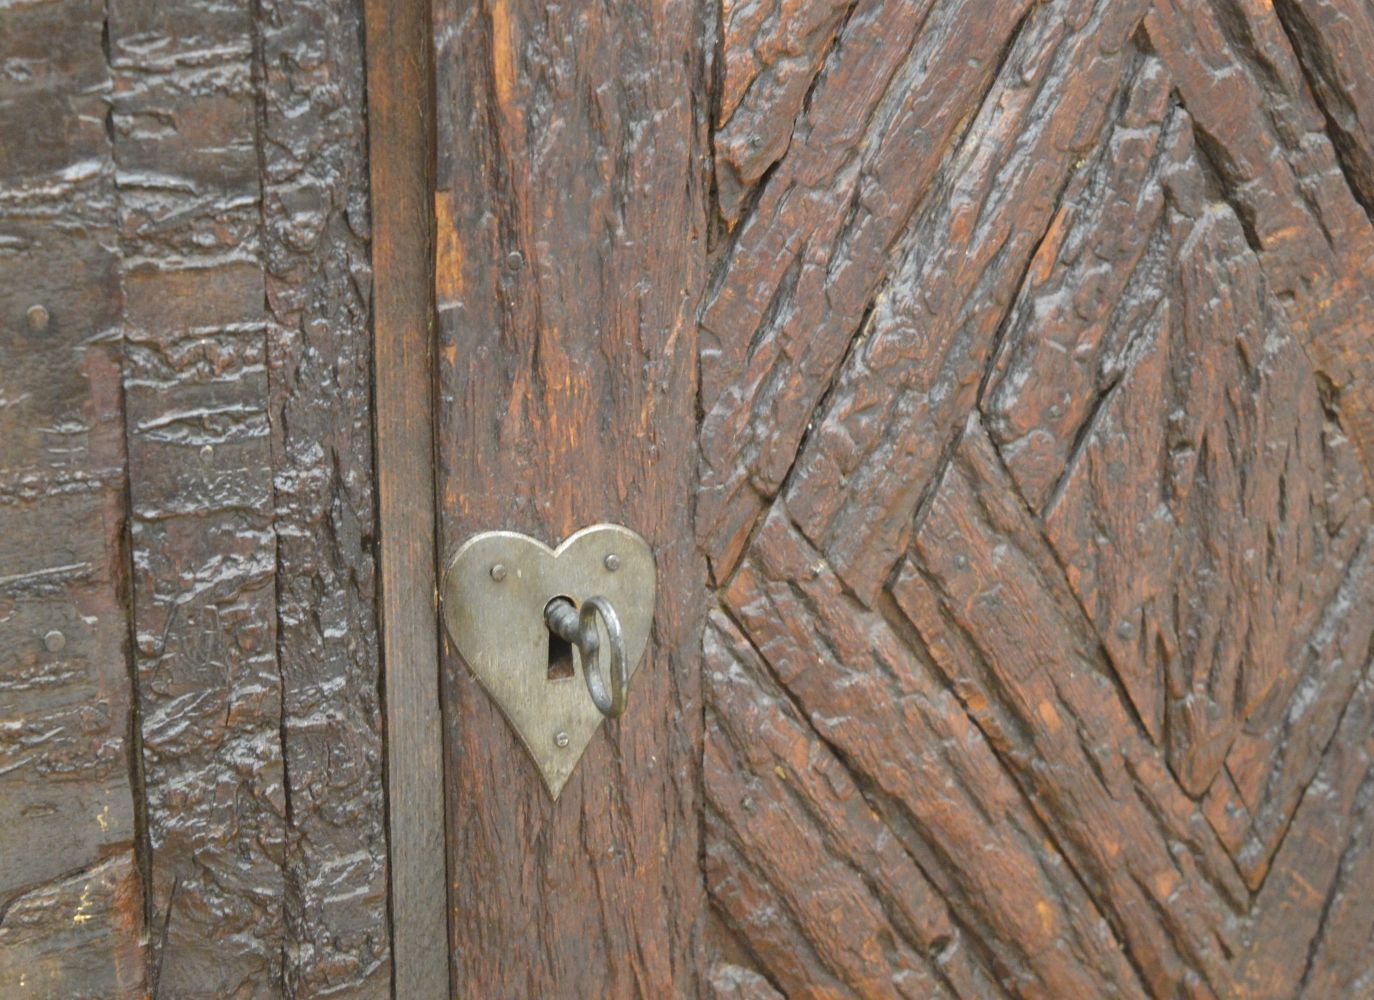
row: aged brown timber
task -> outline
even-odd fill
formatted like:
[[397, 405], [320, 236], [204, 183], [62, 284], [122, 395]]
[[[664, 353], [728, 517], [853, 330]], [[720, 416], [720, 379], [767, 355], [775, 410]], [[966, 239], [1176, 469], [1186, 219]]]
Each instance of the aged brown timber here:
[[280, 1], [233, 7], [200, 0], [113, 0], [107, 16], [108, 51], [115, 82], [109, 126], [116, 159], [125, 324], [134, 622], [148, 838], [150, 986], [156, 996], [386, 994], [390, 980], [372, 558], [367, 217], [359, 9]]
[[268, 401], [272, 443], [277, 649], [282, 685], [282, 735], [288, 804], [288, 843], [285, 866], [285, 991], [287, 995], [371, 998], [387, 995], [392, 964], [387, 921], [387, 867], [375, 556], [377, 504], [371, 428], [374, 365], [369, 327], [371, 292], [362, 4], [307, 0], [258, 0], [254, 8], [263, 252], [266, 270]]
[[393, 996], [431, 1000], [449, 996], [448, 925], [436, 583], [433, 376], [433, 125], [431, 29], [429, 0], [369, 0], [367, 5], [370, 166], [374, 203], [372, 235], [375, 287], [373, 315], [381, 612], [386, 693], [390, 914], [393, 945]]
[[660, 593], [653, 638], [621, 721], [603, 725], [556, 803], [499, 712], [456, 656], [446, 651], [444, 683], [454, 994], [462, 996], [692, 996], [700, 990], [697, 948], [703, 892], [699, 867], [701, 709], [696, 651], [702, 568], [690, 530], [695, 458], [696, 307], [705, 277], [706, 9], [682, 0], [663, 0], [624, 7], [557, 7], [533, 0], [434, 4], [438, 168], [436, 176], [440, 550], [447, 557], [472, 532], [498, 528], [521, 530], [553, 545], [584, 524], [614, 520], [642, 533], [657, 555]]
[[705, 634], [707, 877], [715, 913], [711, 982], [718, 996], [1321, 997], [1374, 995], [1374, 757], [1370, 673], [1374, 650], [1374, 533], [1370, 503], [1374, 272], [1369, 71], [1374, 15], [1358, 0], [985, 3], [974, 0], [860, 0], [837, 13], [831, 4], [725, 5], [724, 82], [715, 129], [720, 210], [730, 229], [702, 316], [703, 487], [697, 528], [720, 591]]
[[34, 68], [0, 75], [0, 323], [0, 995], [16, 998], [86, 996], [133, 1000], [146, 994], [144, 908], [137, 844], [128, 605], [128, 553], [125, 543], [125, 460], [118, 248], [113, 150], [104, 123], [112, 79], [102, 47], [103, 5], [81, 0], [5, 9], [0, 37], [0, 66]]
[[[1374, 1000], [1374, 2], [1355, 0], [656, 0], [580, 5], [531, 0], [22, 0], [0, 4], [0, 998], [489, 998]], [[552, 544], [599, 520], [642, 532], [657, 555], [656, 619], [622, 719], [602, 723], [556, 802], [511, 728], [438, 626], [437, 572], [472, 533], [512, 528]]]

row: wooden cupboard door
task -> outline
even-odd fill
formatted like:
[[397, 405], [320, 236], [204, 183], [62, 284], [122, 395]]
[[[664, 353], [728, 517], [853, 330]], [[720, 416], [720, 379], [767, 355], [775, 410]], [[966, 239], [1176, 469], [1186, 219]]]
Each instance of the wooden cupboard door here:
[[441, 653], [451, 989], [460, 996], [981, 997], [1317, 997], [1374, 995], [1373, 525], [1374, 353], [1374, 9], [1359, 0], [861, 0], [744, 4], [549, 5], [531, 0], [432, 3], [436, 490], [439, 566], [475, 531], [514, 528], [553, 544], [587, 523], [618, 521], [644, 534], [660, 562], [656, 627], [625, 718], [602, 728], [556, 803], [493, 703], [447, 643]]
[[556, 803], [500, 712], [447, 643], [442, 657], [453, 993], [464, 996], [696, 996], [702, 906], [700, 769], [702, 714], [697, 648], [706, 574], [690, 520], [696, 473], [697, 310], [707, 276], [706, 89], [710, 24], [706, 8], [684, 0], [619, 8], [547, 5], [539, 0], [477, 5], [441, 0], [433, 5], [437, 154], [434, 182], [438, 543], [442, 566], [469, 535], [489, 529], [515, 529], [553, 545], [584, 525], [616, 521], [646, 537], [656, 555], [659, 599], [650, 648], [634, 682], [632, 711], [595, 737]]
[[700, 315], [702, 476], [695, 525], [713, 574], [703, 648], [705, 857], [709, 901], [740, 964], [785, 996], [1374, 996], [1374, 846], [1370, 839], [1374, 611], [1370, 512], [1374, 278], [1368, 85], [1374, 10], [1363, 4], [862, 2], [836, 9], [807, 40], [805, 85], [763, 56], [800, 27], [727, 10], [714, 144], [724, 226]]
[[[0, 997], [959, 997], [1374, 998], [1374, 9], [1368, 0], [656, 0], [594, 5], [525, 0], [29, 0], [0, 17]], [[657, 615], [626, 717], [603, 725], [558, 801], [440, 628], [434, 596], [446, 562], [473, 532], [514, 528], [551, 543], [603, 520], [640, 531], [658, 557]]]
[[1370, 996], [1373, 856], [1369, 835], [1373, 611], [1370, 553], [1374, 267], [1367, 123], [1371, 9], [1361, 4], [1076, 3], [874, 2], [836, 10], [808, 40], [805, 87], [761, 57], [788, 29], [726, 12], [715, 147], [726, 223], [702, 312], [700, 543], [711, 564], [713, 599], [703, 640], [705, 851], [709, 900], [742, 960], [783, 995]]

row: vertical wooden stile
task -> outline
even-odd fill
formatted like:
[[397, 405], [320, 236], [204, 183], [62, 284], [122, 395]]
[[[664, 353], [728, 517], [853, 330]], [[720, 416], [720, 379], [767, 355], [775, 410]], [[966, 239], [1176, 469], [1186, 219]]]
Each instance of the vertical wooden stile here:
[[707, 569], [695, 545], [697, 306], [706, 280], [709, 9], [690, 0], [660, 0], [626, 5], [552, 5], [536, 0], [435, 0], [435, 147], [436, 475], [441, 559], [457, 551], [473, 534], [496, 529], [520, 531], [552, 545], [599, 521], [625, 525], [650, 543], [658, 571], [654, 627], [623, 718], [600, 728], [556, 803], [500, 710], [455, 651], [442, 656], [453, 988], [462, 997], [699, 997], [703, 886], [700, 853], [701, 685], [696, 647]]
[[430, 207], [432, 128], [430, 9], [426, 0], [366, 0], [367, 62], [373, 219], [375, 424], [379, 510], [383, 665], [385, 681], [388, 804], [394, 997], [429, 1000], [448, 996], [443, 797], [435, 590], [432, 377], [432, 218]]

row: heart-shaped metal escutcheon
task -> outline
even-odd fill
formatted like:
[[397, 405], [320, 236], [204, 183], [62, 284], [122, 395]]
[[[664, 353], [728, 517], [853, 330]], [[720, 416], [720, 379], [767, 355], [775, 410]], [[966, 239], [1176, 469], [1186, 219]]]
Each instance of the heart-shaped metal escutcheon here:
[[[512, 531], [490, 531], [470, 537], [454, 554], [443, 579], [443, 618], [450, 641], [528, 749], [552, 797], [556, 800], [604, 717], [589, 693], [581, 649], [559, 644], [544, 622], [549, 602], [565, 597], [577, 608], [596, 596], [609, 604], [619, 622], [625, 660], [631, 679], [642, 658], [652, 626], [656, 569], [651, 549], [640, 535], [620, 525], [598, 524], [576, 531], [554, 550], [534, 538]], [[607, 651], [610, 640], [603, 620], [598, 625], [600, 650]], [[600, 656], [602, 671], [609, 658]]]

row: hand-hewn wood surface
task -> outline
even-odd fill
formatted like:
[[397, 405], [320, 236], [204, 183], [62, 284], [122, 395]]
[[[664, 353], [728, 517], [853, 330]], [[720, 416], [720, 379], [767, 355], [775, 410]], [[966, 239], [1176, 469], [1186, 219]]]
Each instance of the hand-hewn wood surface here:
[[710, 980], [719, 996], [1374, 996], [1374, 762], [1369, 693], [1374, 617], [1370, 473], [1374, 468], [1374, 262], [1369, 79], [1374, 10], [1359, 0], [987, 3], [971, 0], [861, 0], [837, 13], [828, 5], [726, 6], [716, 153], [724, 237], [702, 316], [703, 488], [697, 526], [719, 590], [705, 633], [707, 864], [717, 955]]
[[239, 990], [384, 995], [389, 982], [373, 573], [366, 169], [359, 8], [287, 2], [228, 8], [195, 0], [174, 4], [122, 0], [111, 5], [108, 33], [115, 85], [111, 122], [120, 190], [134, 573], [133, 600], [149, 845], [149, 942], [153, 989], [168, 996], [229, 994]]
[[[390, 980], [373, 554], [369, 221], [360, 4], [111, 1], [107, 4], [28, 4], [4, 13], [4, 315], [4, 577], [6, 778], [0, 897], [0, 978], [5, 996], [387, 996]], [[33, 330], [25, 312], [36, 303], [50, 310], [49, 326]]]
[[558, 7], [534, 0], [443, 1], [434, 4], [437, 136], [435, 292], [438, 312], [438, 474], [441, 552], [446, 559], [473, 532], [498, 528], [523, 530], [553, 545], [581, 526], [609, 520], [638, 530], [656, 550], [659, 584], [654, 631], [623, 721], [602, 726], [556, 804], [499, 711], [450, 648], [444, 658], [453, 992], [463, 997], [693, 996], [700, 991], [698, 945], [704, 891], [699, 873], [701, 712], [696, 644], [704, 571], [689, 524], [695, 473], [696, 309], [705, 275], [707, 10], [679, 0], [628, 7]]
[[377, 533], [373, 453], [369, 191], [362, 4], [351, 1], [321, 5], [317, 0], [258, 0], [253, 9], [258, 66], [257, 105], [267, 317], [266, 363], [272, 448], [277, 644], [287, 819], [284, 971], [286, 992], [291, 996], [375, 997], [387, 995], [391, 973], [387, 907], [387, 868], [374, 540]]
[[[388, 895], [374, 539], [405, 540], [408, 554], [384, 566], [396, 602], [427, 580], [426, 476], [403, 474], [430, 447], [411, 345], [425, 341], [433, 273], [437, 555], [487, 527], [519, 528], [553, 542], [598, 519], [628, 523], [656, 546], [661, 574], [655, 635], [624, 719], [598, 734], [556, 805], [496, 709], [450, 649], [442, 657], [443, 756], [408, 729], [390, 807], [424, 801], [429, 860], [394, 859], [448, 897], [448, 940], [418, 942], [395, 986], [479, 997], [1374, 997], [1374, 6], [1363, 0], [734, 0], [569, 8], [521, 0], [432, 3], [432, 103], [423, 58], [391, 67], [373, 11], [371, 109], [417, 129], [371, 164], [375, 200], [406, 184], [371, 249], [362, 3], [48, 0], [7, 9], [0, 42], [0, 784], [0, 994], [20, 997], [385, 996], [392, 986], [391, 939], [425, 909]], [[433, 606], [410, 599], [389, 611], [388, 655], [423, 649]], [[383, 284], [377, 342], [400, 349], [401, 367], [374, 381], [369, 333], [373, 264]], [[374, 496], [373, 388], [402, 493]], [[422, 655], [403, 706], [424, 709]], [[441, 802], [449, 857], [434, 857]]]
[[98, 2], [69, 1], [6, 9], [0, 35], [0, 287], [0, 996], [134, 998], [144, 994], [142, 885], [131, 764], [137, 754], [129, 667], [128, 554], [124, 538], [126, 478], [115, 166], [105, 120], [113, 78], [102, 47], [103, 7]]

